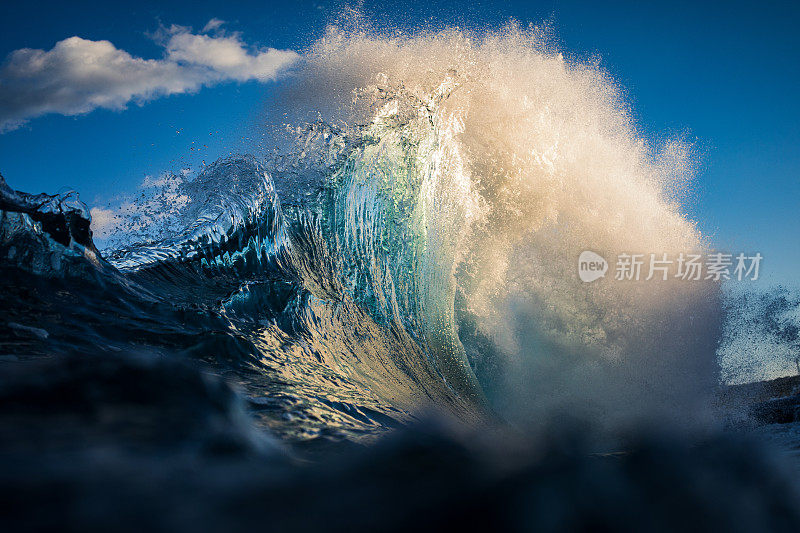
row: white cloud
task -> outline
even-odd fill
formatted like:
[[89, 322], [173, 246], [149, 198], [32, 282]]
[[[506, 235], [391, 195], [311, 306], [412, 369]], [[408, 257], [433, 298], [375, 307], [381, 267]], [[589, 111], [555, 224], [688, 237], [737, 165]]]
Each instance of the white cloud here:
[[94, 238], [103, 240], [112, 236], [119, 225], [120, 221], [120, 217], [118, 213], [111, 210], [99, 207], [93, 207], [90, 211], [91, 219], [91, 227]]
[[216, 18], [211, 18], [205, 26], [202, 31], [202, 33], [206, 33], [217, 29], [221, 27], [226, 22]]
[[[0, 133], [17, 128], [32, 118], [51, 113], [70, 115], [84, 114], [98, 108], [124, 109], [131, 100], [140, 103], [162, 96], [197, 91], [202, 87], [230, 80], [242, 82], [250, 80], [268, 81], [273, 80], [300, 57], [291, 50], [252, 49], [244, 44], [238, 34], [212, 36], [192, 33], [187, 27], [174, 26], [164, 32], [160, 41], [165, 50], [163, 59], [142, 59], [117, 48], [110, 41], [92, 41], [73, 36], [58, 42], [51, 50], [21, 49], [12, 52], [0, 67]], [[224, 22], [213, 18], [206, 26], [206, 31], [218, 29]]]
[[283, 50], [269, 49], [257, 54], [250, 54], [244, 47], [238, 35], [214, 37], [206, 35], [181, 32], [171, 36], [167, 44], [168, 58], [172, 61], [193, 65], [203, 65], [228, 78], [240, 81], [255, 79], [266, 81], [275, 79], [281, 67], [294, 61], [298, 57], [295, 52]]

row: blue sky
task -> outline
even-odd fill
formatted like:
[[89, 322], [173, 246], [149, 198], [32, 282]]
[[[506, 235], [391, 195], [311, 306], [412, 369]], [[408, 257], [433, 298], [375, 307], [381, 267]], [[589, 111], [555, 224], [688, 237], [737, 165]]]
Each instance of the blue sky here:
[[[682, 135], [696, 144], [702, 159], [702, 169], [687, 211], [719, 247], [735, 251], [759, 251], [764, 255], [763, 272], [769, 282], [794, 282], [800, 262], [800, 102], [797, 97], [800, 87], [800, 6], [792, 3], [728, 2], [715, 4], [698, 2], [617, 2], [606, 6], [596, 2], [560, 1], [430, 2], [366, 1], [357, 5], [372, 22], [408, 29], [425, 25], [496, 26], [513, 17], [523, 23], [551, 20], [565, 52], [578, 57], [601, 55], [603, 66], [625, 87], [642, 131], [655, 141], [664, 136]], [[88, 204], [103, 204], [115, 195], [133, 190], [146, 175], [202, 165], [230, 152], [249, 149], [257, 138], [269, 99], [280, 82], [232, 79], [191, 93], [155, 99], [141, 106], [131, 102], [124, 111], [101, 109], [79, 116], [52, 114], [33, 119], [20, 128], [0, 134], [0, 170], [13, 187], [31, 192], [55, 192], [74, 188]], [[326, 26], [347, 3], [335, 1], [255, 2], [154, 2], [145, 0], [122, 4], [24, 2], [0, 7], [0, 58], [22, 47], [49, 50], [60, 40], [73, 36], [95, 41], [106, 40], [135, 57], [159, 60], [165, 52], [151, 34], [174, 24], [200, 31], [213, 17], [225, 21], [227, 30], [241, 32], [241, 40], [249, 45], [299, 51], [319, 37]]]

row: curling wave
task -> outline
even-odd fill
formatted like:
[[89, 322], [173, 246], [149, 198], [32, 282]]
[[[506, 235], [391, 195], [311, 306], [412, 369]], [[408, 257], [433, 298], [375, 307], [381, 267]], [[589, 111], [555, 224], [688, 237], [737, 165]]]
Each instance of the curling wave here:
[[[525, 425], [566, 406], [610, 427], [656, 413], [678, 420], [700, 417], [716, 379], [717, 287], [713, 282], [581, 283], [574, 268], [579, 253], [588, 248], [608, 258], [621, 253], [693, 253], [706, 248], [703, 238], [681, 211], [681, 194], [693, 172], [691, 149], [677, 141], [654, 148], [637, 132], [618, 86], [595, 64], [566, 60], [543, 29], [510, 27], [480, 34], [454, 30], [394, 36], [332, 27], [308, 52], [282, 102], [301, 124], [310, 109], [322, 118], [297, 128], [296, 149], [268, 159], [245, 156], [219, 160], [193, 179], [166, 175], [160, 194], [122, 210], [114, 247], [91, 260], [104, 286], [93, 285], [70, 307], [61, 301], [60, 323], [50, 322], [38, 304], [24, 304], [15, 323], [43, 323], [48, 336], [29, 341], [41, 353], [58, 344], [105, 350], [139, 349], [186, 354], [208, 361], [243, 384], [263, 422], [290, 439], [361, 438], [403, 423], [434, 404], [466, 420], [483, 420], [490, 408]], [[39, 207], [30, 208], [5, 187], [2, 250], [3, 268], [19, 277], [42, 275], [17, 259], [24, 232], [38, 232], [65, 254], [77, 243], [92, 251], [91, 243], [48, 233]], [[71, 274], [47, 283], [72, 287]]]

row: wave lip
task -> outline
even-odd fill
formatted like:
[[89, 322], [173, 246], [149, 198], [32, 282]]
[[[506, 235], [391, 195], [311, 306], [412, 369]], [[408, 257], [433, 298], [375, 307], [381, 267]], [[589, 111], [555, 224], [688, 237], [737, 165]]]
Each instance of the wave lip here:
[[113, 251], [108, 260], [121, 271], [147, 270], [163, 263], [188, 262], [198, 263], [204, 268], [238, 267], [244, 271], [252, 271], [275, 255], [275, 250], [283, 244], [283, 218], [279, 202], [271, 178], [263, 165], [250, 155], [219, 160], [207, 168], [194, 180], [181, 184], [177, 190], [170, 193], [173, 201], [185, 203], [186, 208], [181, 210], [178, 219], [171, 221], [173, 227], [168, 229], [169, 236], [157, 242], [139, 244]]

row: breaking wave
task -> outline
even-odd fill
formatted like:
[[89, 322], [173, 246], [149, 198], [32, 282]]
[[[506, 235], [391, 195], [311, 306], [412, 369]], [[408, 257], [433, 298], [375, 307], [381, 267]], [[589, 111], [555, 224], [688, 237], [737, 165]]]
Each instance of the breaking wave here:
[[[148, 196], [117, 207], [117, 230], [98, 253], [86, 229], [69, 221], [88, 221], [87, 211], [57, 197], [37, 198], [4, 188], [0, 250], [7, 281], [40, 288], [41, 300], [20, 296], [13, 318], [28, 353], [90, 349], [180, 354], [205, 361], [243, 386], [263, 423], [290, 440], [368, 438], [435, 407], [473, 422], [499, 416], [527, 426], [566, 410], [611, 428], [655, 416], [675, 421], [702, 420], [717, 377], [715, 353], [719, 330], [717, 284], [709, 281], [581, 282], [575, 269], [579, 253], [588, 249], [608, 258], [623, 253], [692, 253], [708, 247], [694, 225], [682, 212], [681, 198], [693, 175], [693, 150], [679, 141], [653, 146], [637, 131], [621, 90], [597, 64], [564, 58], [544, 29], [510, 27], [481, 33], [453, 30], [387, 36], [375, 31], [332, 28], [308, 50], [281, 102], [298, 122], [290, 131], [292, 148], [270, 157], [237, 156], [218, 161], [195, 176], [165, 175]], [[63, 311], [55, 318], [42, 302], [57, 299]], [[33, 323], [46, 334], [27, 333]]]

